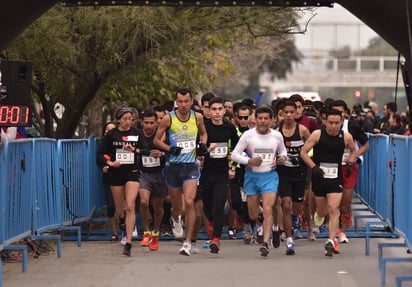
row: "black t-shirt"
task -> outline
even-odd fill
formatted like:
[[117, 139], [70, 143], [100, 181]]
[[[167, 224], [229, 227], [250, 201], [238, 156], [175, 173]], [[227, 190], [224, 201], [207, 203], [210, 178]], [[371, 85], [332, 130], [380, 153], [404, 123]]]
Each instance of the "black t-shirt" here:
[[218, 146], [215, 149], [205, 156], [203, 166], [202, 173], [215, 173], [228, 172], [228, 159], [227, 157], [230, 151], [234, 148], [237, 143], [239, 139], [237, 132], [233, 124], [226, 121], [224, 121], [222, 125], [215, 125], [210, 121], [206, 121], [205, 125], [208, 136], [208, 147], [212, 142]]

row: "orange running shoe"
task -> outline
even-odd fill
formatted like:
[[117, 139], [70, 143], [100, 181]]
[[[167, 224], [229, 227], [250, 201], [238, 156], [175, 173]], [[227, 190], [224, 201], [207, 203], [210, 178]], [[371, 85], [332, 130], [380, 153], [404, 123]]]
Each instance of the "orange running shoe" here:
[[149, 248], [151, 252], [152, 251], [157, 251], [159, 247], [159, 235], [152, 235], [152, 236]]
[[150, 241], [152, 238], [150, 231], [145, 231], [144, 234], [143, 238], [140, 243], [140, 246], [147, 247], [149, 247]]
[[339, 254], [340, 252], [339, 244], [337, 239], [335, 237], [334, 242], [334, 248], [333, 253], [335, 254]]

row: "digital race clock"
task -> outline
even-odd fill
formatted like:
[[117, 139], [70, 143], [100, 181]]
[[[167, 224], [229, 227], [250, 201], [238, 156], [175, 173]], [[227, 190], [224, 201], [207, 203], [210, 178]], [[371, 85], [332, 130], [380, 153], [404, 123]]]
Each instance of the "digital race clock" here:
[[31, 126], [31, 106], [29, 105], [0, 105], [0, 126]]

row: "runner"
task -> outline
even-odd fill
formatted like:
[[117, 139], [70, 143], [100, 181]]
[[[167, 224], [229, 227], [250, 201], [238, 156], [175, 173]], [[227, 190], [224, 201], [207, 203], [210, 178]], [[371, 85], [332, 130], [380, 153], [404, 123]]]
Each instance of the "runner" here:
[[[165, 176], [172, 205], [172, 218], [174, 235], [178, 237], [183, 237], [183, 220], [182, 222], [183, 211], [185, 211], [186, 227], [186, 238], [180, 251], [180, 254], [188, 256], [191, 254], [191, 244], [196, 216], [195, 213], [194, 200], [196, 195], [197, 183], [200, 176], [199, 166], [196, 162], [196, 155], [203, 155], [206, 150], [207, 135], [203, 121], [202, 115], [191, 110], [193, 99], [191, 91], [185, 87], [176, 91], [176, 110], [165, 116], [160, 123], [154, 139], [154, 143], [158, 148], [169, 152], [169, 156], [163, 171]], [[166, 133], [166, 143], [162, 140]], [[182, 193], [185, 205], [183, 208], [182, 197]]]
[[[339, 227], [339, 208], [342, 197], [342, 167], [341, 165], [343, 153], [345, 148], [349, 149], [350, 153], [346, 163], [351, 167], [356, 159], [356, 151], [353, 140], [351, 135], [342, 131], [341, 128], [343, 121], [341, 112], [337, 110], [332, 109], [327, 112], [326, 126], [313, 132], [302, 148], [300, 154], [302, 159], [312, 171], [312, 186], [316, 201], [317, 210], [314, 215], [315, 226], [322, 225], [327, 215], [329, 216], [328, 224], [329, 238], [325, 244], [325, 255], [331, 257], [335, 253], [339, 253], [339, 245], [335, 237]], [[307, 154], [313, 147], [313, 159]]]
[[[279, 132], [270, 128], [273, 118], [273, 112], [270, 106], [264, 105], [258, 107], [255, 112], [256, 120], [256, 127], [245, 132], [240, 138], [232, 154], [232, 159], [237, 162], [244, 165], [248, 165], [245, 174], [244, 188], [247, 196], [249, 215], [252, 220], [258, 219], [261, 199], [263, 203], [263, 243], [259, 250], [262, 256], [266, 257], [269, 252], [268, 244], [270, 237], [273, 220], [272, 211], [276, 198], [276, 193], [278, 189], [278, 175], [276, 171], [276, 166], [284, 163], [286, 159], [287, 153], [282, 136]], [[243, 151], [246, 151], [246, 155], [242, 155]]]

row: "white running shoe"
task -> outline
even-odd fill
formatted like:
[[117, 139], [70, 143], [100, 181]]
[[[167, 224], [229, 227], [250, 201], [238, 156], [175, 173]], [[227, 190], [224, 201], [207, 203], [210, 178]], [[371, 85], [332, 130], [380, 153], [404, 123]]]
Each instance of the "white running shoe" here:
[[196, 243], [191, 243], [190, 253], [193, 254], [199, 254], [200, 252], [199, 248], [197, 247]]
[[340, 232], [338, 235], [338, 242], [341, 243], [349, 243], [349, 241], [345, 233], [344, 232]]
[[127, 241], [127, 237], [125, 232], [123, 232], [122, 235], [122, 237], [120, 241], [120, 244], [124, 246], [125, 244], [126, 246]]
[[181, 215], [179, 215], [177, 221], [173, 218], [173, 216], [171, 217], [172, 227], [172, 231], [175, 238], [176, 239], [184, 238], [183, 222], [181, 218]]
[[184, 242], [182, 247], [181, 248], [179, 252], [181, 255], [190, 256], [191, 252], [191, 243], [189, 242]]

